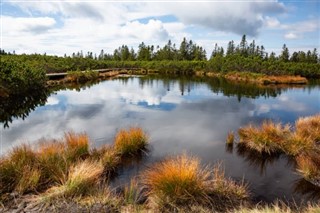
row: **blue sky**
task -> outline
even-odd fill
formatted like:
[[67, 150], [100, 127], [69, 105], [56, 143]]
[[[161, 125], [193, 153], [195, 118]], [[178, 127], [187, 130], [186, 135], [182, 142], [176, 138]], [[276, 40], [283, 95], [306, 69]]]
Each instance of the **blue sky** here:
[[257, 45], [264, 45], [267, 51], [279, 53], [284, 43], [289, 47], [290, 52], [301, 50], [305, 51], [320, 47], [320, 1], [316, 0], [282, 1], [268, 0], [250, 1], [246, 0], [218, 1], [147, 1], [106, 1], [102, 0], [90, 1], [64, 1], [50, 0], [37, 1], [27, 0], [22, 1], [12, 0], [1, 0], [1, 49], [18, 53], [46, 53], [52, 55], [61, 55], [81, 51], [86, 52], [90, 51], [99, 54], [102, 48], [106, 52], [112, 53], [114, 49], [123, 44], [136, 48], [143, 41], [148, 44], [163, 45], [170, 39], [179, 46], [183, 37], [192, 40], [206, 49], [210, 55], [215, 43], [226, 48], [228, 41], [234, 40], [237, 44], [245, 33], [249, 41], [255, 39]]

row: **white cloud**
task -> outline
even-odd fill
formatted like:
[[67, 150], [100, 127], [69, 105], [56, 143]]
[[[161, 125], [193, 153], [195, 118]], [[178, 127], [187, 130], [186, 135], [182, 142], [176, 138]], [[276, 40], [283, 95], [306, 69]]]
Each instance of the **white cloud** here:
[[129, 22], [127, 22], [124, 26], [120, 28], [120, 36], [124, 38], [128, 37], [132, 37], [143, 41], [147, 40], [152, 41], [156, 40], [157, 41], [162, 41], [167, 39], [169, 35], [164, 26], [162, 22], [158, 20], [150, 19], [147, 24], [143, 24], [137, 21]]
[[[198, 2], [150, 2], [146, 1], [136, 2], [116, 2], [96, 1], [92, 2], [82, 1], [25, 1], [21, 2], [11, 1], [5, 3], [20, 9], [31, 16], [35, 15], [38, 17], [16, 17], [2, 16], [2, 48], [8, 51], [14, 50], [18, 53], [34, 53], [34, 52], [63, 55], [65, 53], [70, 54], [81, 50], [85, 52], [90, 51], [98, 54], [102, 48], [107, 52], [112, 53], [114, 49], [124, 44], [135, 48], [143, 41], [148, 44], [154, 44], [162, 46], [169, 38], [174, 43], [179, 44], [183, 36], [205, 46], [209, 53], [219, 33], [227, 33], [228, 39], [235, 34], [256, 36], [264, 27], [279, 30], [285, 34], [285, 38], [303, 38], [305, 33], [320, 29], [317, 20], [286, 25], [282, 24], [275, 16], [286, 11], [284, 4], [277, 1], [260, 1], [206, 2], [202, 1]], [[201, 34], [201, 30], [213, 32], [211, 34], [205, 33]], [[166, 16], [170, 19], [161, 19]]]
[[287, 33], [284, 35], [284, 38], [289, 39], [296, 39], [300, 37], [296, 34], [291, 32]]
[[280, 22], [277, 18], [273, 17], [271, 17], [267, 16], [265, 19], [265, 26], [269, 28], [276, 28], [280, 27]]
[[21, 33], [30, 33], [37, 34], [44, 33], [53, 28], [56, 23], [56, 22], [53, 18], [47, 17], [39, 17], [35, 18], [31, 17], [20, 17], [16, 18], [8, 16], [1, 16], [2, 24], [2, 30], [5, 35], [12, 36], [17, 35], [21, 36]]

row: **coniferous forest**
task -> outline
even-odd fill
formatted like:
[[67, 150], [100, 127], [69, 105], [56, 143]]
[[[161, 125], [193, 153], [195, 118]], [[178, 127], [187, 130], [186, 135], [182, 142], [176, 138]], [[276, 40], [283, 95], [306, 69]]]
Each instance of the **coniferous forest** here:
[[281, 53], [277, 55], [273, 52], [269, 53], [265, 51], [265, 46], [256, 44], [254, 40], [250, 42], [246, 40], [246, 35], [243, 35], [240, 43], [236, 44], [234, 41], [230, 41], [226, 49], [216, 44], [211, 54], [207, 54], [206, 50], [191, 40], [184, 38], [178, 46], [169, 40], [163, 47], [151, 45], [146, 45], [143, 41], [138, 47], [137, 51], [125, 45], [120, 46], [111, 53], [105, 53], [103, 48], [99, 54], [91, 52], [85, 53], [81, 51], [68, 56], [65, 53], [64, 57], [52, 56], [44, 54], [17, 54], [1, 50], [1, 65], [0, 82], [1, 90], [18, 91], [22, 88], [25, 90], [44, 84], [46, 77], [45, 73], [55, 73], [82, 70], [89, 70], [109, 68], [136, 68], [169, 72], [193, 73], [196, 71], [225, 73], [230, 72], [242, 72], [259, 73], [269, 75], [298, 75], [309, 78], [320, 78], [320, 64], [319, 55], [316, 48], [307, 52], [301, 51], [291, 53], [286, 44], [283, 45]]

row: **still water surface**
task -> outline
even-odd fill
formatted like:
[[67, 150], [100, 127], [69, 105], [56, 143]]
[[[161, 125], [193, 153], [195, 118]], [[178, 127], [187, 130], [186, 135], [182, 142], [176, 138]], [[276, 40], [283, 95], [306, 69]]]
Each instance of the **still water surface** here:
[[[304, 201], [314, 198], [320, 199], [320, 190], [302, 180], [295, 172], [293, 163], [284, 156], [280, 155], [270, 159], [260, 158], [236, 147], [225, 148], [225, 140], [229, 131], [236, 132], [239, 127], [252, 123], [259, 124], [265, 119], [292, 124], [298, 117], [312, 115], [320, 112], [320, 85], [309, 85], [296, 88], [264, 87], [258, 87], [250, 85], [233, 84], [217, 79], [204, 80], [199, 78], [149, 77], [122, 77], [105, 81], [87, 88], [78, 90], [60, 90], [39, 101], [45, 105], [31, 108], [23, 120], [20, 116], [14, 118], [16, 112], [9, 113], [3, 121], [5, 125], [1, 125], [1, 154], [6, 153], [12, 146], [26, 142], [33, 143], [42, 138], [53, 138], [62, 137], [63, 133], [70, 130], [87, 132], [95, 146], [111, 143], [118, 129], [133, 126], [139, 126], [146, 130], [150, 136], [151, 150], [145, 158], [138, 164], [133, 164], [122, 170], [117, 181], [120, 183], [137, 174], [151, 163], [162, 159], [166, 156], [186, 152], [197, 156], [206, 164], [213, 164], [217, 162], [223, 162], [227, 175], [239, 181], [243, 180], [248, 183], [254, 199], [270, 202], [278, 198], [289, 200]], [[10, 103], [9, 110], [20, 104]]]

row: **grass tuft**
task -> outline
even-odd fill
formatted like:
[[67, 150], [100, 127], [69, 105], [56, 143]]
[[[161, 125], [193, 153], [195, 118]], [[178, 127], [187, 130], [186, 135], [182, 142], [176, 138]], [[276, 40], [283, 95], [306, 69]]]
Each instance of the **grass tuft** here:
[[150, 194], [155, 196], [163, 200], [167, 200], [173, 203], [180, 204], [186, 203], [192, 200], [196, 200], [203, 199], [205, 195], [206, 188], [205, 181], [209, 178], [210, 174], [209, 170], [205, 168], [201, 168], [199, 159], [194, 157], [188, 157], [187, 154], [183, 154], [183, 155], [168, 159], [162, 162], [158, 163], [148, 170], [142, 175], [144, 183], [150, 191]]
[[297, 135], [304, 139], [308, 139], [313, 141], [315, 143], [320, 143], [320, 114], [315, 114], [317, 115], [307, 117], [299, 118], [296, 122], [295, 124], [296, 130]]
[[98, 161], [93, 161], [85, 160], [74, 165], [70, 168], [68, 176], [66, 182], [61, 185], [50, 188], [47, 192], [47, 198], [66, 197], [71, 197], [82, 196], [87, 194], [95, 188], [99, 181], [99, 177], [100, 177], [103, 171], [103, 167]]
[[[36, 177], [38, 174], [38, 170], [31, 168], [37, 164], [37, 160], [36, 153], [32, 150], [30, 146], [25, 144], [23, 144], [17, 147], [16, 147], [10, 152], [6, 158], [5, 157], [0, 160], [0, 192], [4, 193], [5, 192], [10, 192], [16, 189], [21, 193], [25, 192], [30, 185], [30, 190], [35, 188], [38, 181]], [[27, 175], [32, 175], [32, 177], [24, 177]]]
[[243, 184], [239, 185], [234, 181], [225, 178], [224, 173], [221, 169], [220, 165], [215, 166], [212, 170], [208, 167], [202, 167], [198, 158], [197, 158], [184, 154], [158, 163], [144, 172], [142, 176], [142, 182], [147, 186], [149, 197], [149, 202], [154, 204], [160, 208], [166, 208], [170, 207], [177, 210], [182, 206], [189, 206], [196, 205], [211, 206], [212, 208], [221, 210], [236, 205], [240, 205], [241, 201], [247, 199], [248, 197], [247, 187]]
[[296, 157], [297, 167], [297, 171], [308, 181], [320, 187], [320, 156], [319, 152], [308, 152], [310, 153], [305, 153], [301, 154]]
[[213, 171], [213, 178], [210, 183], [208, 189], [208, 194], [210, 194], [214, 196], [218, 195], [218, 197], [224, 197], [229, 199], [230, 200], [239, 200], [246, 199], [250, 196], [247, 189], [247, 185], [243, 183], [239, 184], [238, 184], [234, 181], [225, 177], [225, 173], [221, 163], [219, 163], [214, 166]]
[[279, 123], [274, 123], [270, 121], [267, 121], [262, 124], [261, 128], [255, 127], [251, 125], [244, 127], [239, 129], [238, 134], [239, 132], [240, 141], [238, 141], [247, 147], [247, 148], [255, 150], [261, 153], [264, 152], [270, 154], [282, 151], [282, 147], [286, 142], [287, 138], [290, 137], [290, 126], [288, 125], [283, 126]]
[[42, 181], [44, 185], [47, 184], [57, 183], [61, 184], [62, 183], [66, 180], [70, 163], [67, 159], [66, 154], [66, 146], [64, 143], [57, 141], [43, 141], [39, 144], [38, 155], [38, 159], [42, 172]]
[[228, 145], [232, 145], [234, 143], [235, 137], [234, 132], [230, 131], [227, 136], [226, 143]]
[[114, 145], [115, 150], [122, 156], [127, 156], [134, 155], [140, 152], [145, 149], [148, 143], [148, 137], [144, 131], [140, 128], [136, 127], [132, 127], [128, 130], [120, 130], [117, 134], [115, 138]]
[[66, 147], [67, 156], [70, 161], [75, 161], [81, 158], [88, 156], [89, 152], [89, 139], [87, 134], [85, 133], [79, 133], [77, 134], [73, 132], [67, 132], [69, 133], [65, 133], [64, 138], [65, 138], [67, 149]]

